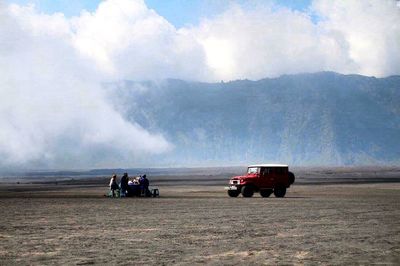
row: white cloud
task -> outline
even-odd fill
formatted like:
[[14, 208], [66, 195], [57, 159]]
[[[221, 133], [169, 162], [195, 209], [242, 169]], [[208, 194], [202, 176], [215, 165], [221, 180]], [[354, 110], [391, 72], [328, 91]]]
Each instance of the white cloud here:
[[[399, 74], [400, 64], [400, 10], [394, 1], [387, 0], [339, 1], [322, 1], [315, 1], [311, 9], [306, 13], [275, 6], [266, 6], [251, 10], [235, 5], [219, 16], [205, 21], [198, 27], [193, 29], [199, 40], [203, 45], [208, 61], [208, 65], [218, 78], [227, 80], [242, 78], [257, 79], [278, 76], [283, 74], [329, 70], [344, 73], [357, 73], [367, 75], [384, 76], [394, 74]], [[312, 16], [317, 16], [321, 19], [318, 23], [313, 22]]]
[[118, 166], [136, 164], [145, 154], [159, 153], [167, 150], [171, 146], [159, 135], [152, 135], [137, 125], [125, 121], [106, 98], [101, 86], [100, 72], [90, 67], [92, 63], [82, 58], [73, 46], [73, 33], [68, 21], [60, 14], [50, 16], [37, 14], [32, 7], [9, 6], [1, 9], [0, 38], [1, 42], [0, 49], [0, 152], [2, 159], [2, 165], [14, 165], [75, 168], [97, 166]]
[[[206, 79], [206, 68], [202, 62], [204, 57], [201, 47], [186, 30], [178, 30], [166, 20], [157, 14], [154, 10], [148, 9], [143, 1], [121, 0], [110, 0], [102, 2], [94, 13], [83, 12], [80, 17], [72, 19], [73, 30], [75, 34], [73, 38], [74, 44], [79, 51], [95, 60], [101, 69], [109, 74], [114, 78], [147, 79], [175, 78]], [[193, 61], [199, 63], [194, 65]]]
[[[334, 1], [316, 0], [308, 12], [301, 12], [270, 5], [258, 6], [254, 9], [233, 5], [218, 16], [204, 20], [198, 25], [187, 28], [177, 29], [165, 19], [147, 7], [142, 0], [105, 0], [94, 13], [83, 11], [79, 17], [67, 18], [62, 13], [50, 14], [41, 14], [32, 6], [5, 5], [0, 3], [0, 153], [4, 165], [16, 164], [53, 167], [114, 166], [134, 164], [145, 154], [163, 152], [171, 146], [161, 136], [150, 133], [136, 124], [125, 121], [108, 100], [100, 82], [127, 79], [141, 80], [146, 79], [179, 78], [190, 80], [215, 81], [249, 78], [254, 79], [278, 76], [282, 74], [328, 70], [339, 72], [381, 76], [400, 74], [400, 9], [397, 1], [383, 0]], [[317, 16], [321, 19], [313, 22], [313, 16]]]
[[[314, 9], [325, 19], [318, 26], [325, 31], [327, 35], [331, 35], [338, 43], [342, 42], [345, 45], [348, 59], [355, 63], [355, 67], [349, 67], [346, 72], [360, 73], [366, 75], [384, 76], [396, 74], [400, 74], [400, 8], [396, 5], [396, 1], [388, 0], [346, 1], [332, 1], [323, 0], [314, 2]], [[328, 49], [326, 53], [330, 53]], [[339, 73], [342, 70], [338, 69]]]
[[[268, 7], [261, 9], [246, 11], [238, 6], [234, 6], [223, 14], [215, 19], [204, 21], [195, 31], [206, 52], [209, 65], [219, 78], [227, 80], [242, 78], [255, 79], [300, 71], [311, 72], [320, 70], [323, 64], [320, 54], [320, 40], [314, 25], [308, 16], [285, 9], [274, 10]], [[318, 60], [310, 64], [310, 56]]]
[[[240, 79], [244, 78], [257, 79], [291, 73], [325, 71], [323, 70], [369, 75], [384, 76], [398, 73], [400, 62], [399, 28], [400, 10], [392, 0], [338, 1], [315, 0], [310, 11], [301, 12], [268, 4], [252, 9], [238, 5], [233, 5], [220, 15], [210, 19], [205, 19], [198, 25], [187, 28], [177, 29], [153, 10], [147, 8], [143, 1], [121, 0], [109, 0], [101, 3], [98, 9], [93, 13], [83, 12], [81, 16], [71, 20], [74, 44], [77, 50], [95, 61], [98, 67], [113, 78], [145, 79], [178, 78], [211, 81]], [[318, 17], [322, 20], [318, 22], [313, 21], [313, 15]]]

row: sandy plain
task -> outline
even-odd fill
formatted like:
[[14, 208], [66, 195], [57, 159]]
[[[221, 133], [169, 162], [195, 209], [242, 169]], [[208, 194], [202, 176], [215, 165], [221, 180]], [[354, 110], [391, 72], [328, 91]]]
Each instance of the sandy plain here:
[[258, 195], [252, 198], [229, 198], [221, 185], [211, 184], [177, 185], [160, 182], [157, 186], [161, 193], [161, 198], [132, 198], [112, 199], [104, 197], [106, 187], [97, 183], [78, 184], [66, 182], [62, 183], [20, 184], [0, 184], [0, 265], [40, 265], [59, 264], [76, 265], [99, 264], [129, 265], [134, 264], [157, 265], [186, 265], [193, 264], [234, 265], [349, 264], [368, 265], [373, 264], [400, 265], [400, 183], [328, 184], [295, 184], [289, 189], [285, 198], [262, 198]]

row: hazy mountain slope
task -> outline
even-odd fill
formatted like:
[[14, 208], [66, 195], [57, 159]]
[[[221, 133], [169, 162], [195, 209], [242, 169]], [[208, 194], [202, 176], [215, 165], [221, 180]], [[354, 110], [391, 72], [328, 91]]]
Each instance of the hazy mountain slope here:
[[180, 165], [205, 164], [231, 164], [253, 162], [280, 161], [298, 165], [313, 164], [363, 164], [380, 163], [391, 164], [400, 162], [400, 75], [381, 79], [356, 75], [343, 75], [327, 72], [312, 74], [290, 75], [277, 78], [254, 81], [243, 80], [226, 83], [201, 83], [170, 80], [159, 82], [123, 82], [118, 85], [119, 100], [116, 104], [126, 116], [146, 128], [163, 134], [176, 147], [173, 151], [159, 158], [164, 163], [171, 163]]

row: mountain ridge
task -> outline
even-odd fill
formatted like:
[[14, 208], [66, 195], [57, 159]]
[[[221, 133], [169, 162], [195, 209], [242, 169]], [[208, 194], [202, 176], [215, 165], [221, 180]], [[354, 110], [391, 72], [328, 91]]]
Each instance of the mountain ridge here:
[[138, 124], [152, 132], [159, 132], [176, 147], [169, 153], [151, 158], [168, 165], [198, 165], [243, 164], [268, 161], [283, 162], [298, 165], [352, 165], [375, 164], [397, 164], [400, 160], [400, 75], [383, 78], [368, 77], [359, 75], [345, 75], [332, 72], [319, 72], [317, 73], [306, 73], [261, 79], [256, 81], [244, 80], [214, 83], [193, 82], [173, 79], [155, 82], [150, 81], [142, 82], [126, 81], [113, 85], [113, 92], [117, 94], [115, 105], [125, 107], [121, 111], [127, 119]]

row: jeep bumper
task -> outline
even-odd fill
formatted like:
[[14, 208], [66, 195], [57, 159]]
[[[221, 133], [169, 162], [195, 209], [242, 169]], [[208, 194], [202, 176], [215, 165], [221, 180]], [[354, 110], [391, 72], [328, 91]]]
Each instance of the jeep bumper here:
[[235, 185], [231, 185], [226, 187], [223, 189], [228, 190], [233, 190], [236, 191], [241, 189], [237, 186]]

